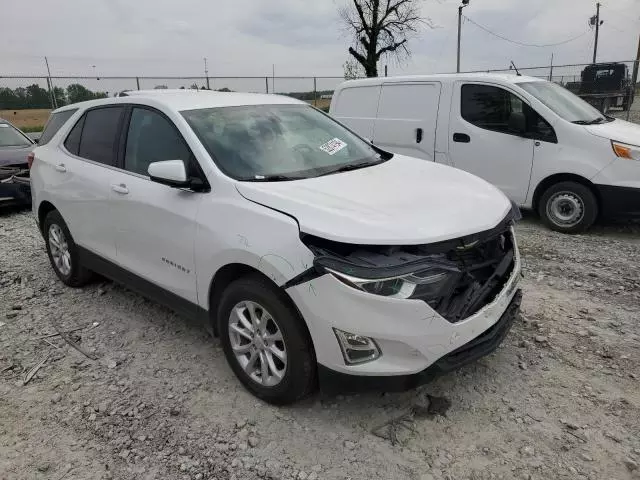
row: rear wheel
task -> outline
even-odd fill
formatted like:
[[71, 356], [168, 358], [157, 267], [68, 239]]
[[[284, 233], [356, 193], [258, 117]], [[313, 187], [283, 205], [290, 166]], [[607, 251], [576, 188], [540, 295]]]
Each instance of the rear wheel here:
[[218, 314], [220, 335], [226, 358], [235, 374], [247, 389], [262, 400], [275, 404], [285, 404], [294, 402], [310, 393], [316, 386], [316, 362], [312, 344], [302, 320], [278, 288], [259, 274], [252, 274], [234, 281], [226, 288], [219, 303]]
[[598, 204], [595, 196], [591, 189], [581, 183], [566, 181], [552, 185], [543, 193], [538, 206], [538, 211], [545, 224], [555, 231], [566, 233], [577, 233], [587, 230], [595, 221], [598, 214]]
[[43, 231], [48, 255], [52, 266], [56, 274], [62, 282], [71, 287], [80, 287], [85, 285], [91, 279], [92, 273], [81, 265], [79, 257], [78, 249], [65, 222], [58, 211], [54, 210], [46, 215], [43, 225]]

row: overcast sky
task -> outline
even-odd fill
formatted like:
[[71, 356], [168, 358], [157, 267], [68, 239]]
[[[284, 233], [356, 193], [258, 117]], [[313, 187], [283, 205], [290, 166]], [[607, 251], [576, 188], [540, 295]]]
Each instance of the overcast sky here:
[[[0, 75], [42, 75], [46, 73], [42, 56], [48, 55], [52, 75], [156, 75], [203, 75], [203, 57], [208, 57], [209, 75], [271, 75], [273, 63], [277, 75], [341, 76], [350, 38], [342, 30], [337, 11], [347, 0], [31, 0], [0, 0]], [[577, 40], [561, 46], [538, 48], [517, 46], [491, 36], [467, 21], [463, 26], [462, 70], [506, 67], [512, 58], [518, 66], [548, 64], [551, 53], [555, 54], [555, 64], [591, 62], [594, 37], [587, 24], [589, 16], [595, 14], [595, 0], [473, 0], [463, 13], [476, 22], [504, 36], [520, 42], [543, 44], [555, 43], [589, 32]], [[422, 10], [436, 28], [426, 28], [409, 43], [414, 55], [402, 65], [390, 64], [390, 74], [448, 72], [455, 70], [456, 29], [458, 0], [422, 0]], [[640, 0], [603, 0], [599, 60], [627, 60], [635, 57], [640, 27]]]

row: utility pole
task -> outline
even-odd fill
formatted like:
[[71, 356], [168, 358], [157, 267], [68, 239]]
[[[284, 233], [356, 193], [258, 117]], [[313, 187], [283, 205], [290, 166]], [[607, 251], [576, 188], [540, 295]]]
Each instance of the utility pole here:
[[50, 70], [47, 57], [45, 56], [44, 58], [48, 74], [47, 78], [47, 82], [50, 96], [51, 100], [52, 106], [55, 110], [57, 107], [57, 100], [56, 100], [53, 86], [51, 78]]
[[206, 86], [209, 91], [210, 89], [209, 78], [207, 64], [207, 59], [208, 58], [204, 57], [204, 69], [206, 81]]
[[462, 4], [458, 8], [458, 21], [457, 44], [457, 65], [456, 72], [459, 73], [460, 71], [460, 59], [461, 37], [462, 11], [464, 7], [468, 6], [470, 0], [462, 0]]
[[593, 57], [593, 63], [596, 64], [599, 33], [599, 26], [602, 25], [603, 21], [600, 21], [600, 10], [601, 4], [598, 2], [596, 5], [597, 8], [596, 15], [590, 19], [590, 24], [595, 26], [595, 37]]

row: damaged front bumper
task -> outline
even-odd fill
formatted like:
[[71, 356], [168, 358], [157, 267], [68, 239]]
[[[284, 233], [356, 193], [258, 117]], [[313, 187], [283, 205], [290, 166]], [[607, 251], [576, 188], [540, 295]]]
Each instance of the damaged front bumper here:
[[31, 202], [31, 193], [29, 171], [26, 165], [24, 167], [18, 166], [0, 167], [0, 205], [4, 206], [9, 205], [29, 205]]
[[[491, 231], [445, 243], [413, 247], [394, 247], [383, 252], [376, 247], [355, 252], [343, 251], [331, 257], [332, 267], [343, 269], [337, 276], [329, 267], [324, 272], [318, 267], [315, 275], [308, 273], [286, 287], [287, 291], [305, 319], [313, 341], [321, 378], [325, 380], [332, 376], [350, 383], [370, 385], [383, 384], [381, 377], [393, 384], [411, 386], [431, 377], [435, 371], [442, 373], [487, 354], [498, 346], [506, 334], [517, 312], [521, 294], [517, 286], [521, 275], [520, 258], [512, 227], [512, 219], [508, 218]], [[400, 287], [391, 295], [375, 294], [344, 278], [344, 268], [338, 264], [345, 259], [355, 266], [349, 272], [355, 277], [366, 275], [366, 263], [376, 257], [376, 264], [392, 270], [374, 273], [380, 279], [388, 278], [390, 271], [398, 275], [397, 265], [391, 264], [401, 257], [410, 265], [403, 278], [416, 276], [410, 272], [433, 266], [442, 267], [451, 278], [442, 280], [442, 285], [430, 290], [407, 290]], [[336, 336], [336, 330], [369, 339], [380, 352], [370, 360], [355, 364], [348, 361]], [[490, 342], [475, 342], [494, 331]], [[325, 244], [324, 253], [331, 252]], [[315, 250], [316, 258], [323, 258]]]

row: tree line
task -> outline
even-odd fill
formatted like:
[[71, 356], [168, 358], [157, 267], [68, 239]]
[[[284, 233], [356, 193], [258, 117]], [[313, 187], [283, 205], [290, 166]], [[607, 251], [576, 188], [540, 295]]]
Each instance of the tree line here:
[[[29, 109], [52, 108], [52, 99], [48, 90], [41, 87], [37, 84], [33, 84], [26, 87], [18, 87], [13, 89], [6, 87], [0, 87], [0, 109]], [[59, 87], [54, 87], [51, 92], [55, 99], [55, 103], [58, 107], [73, 103], [107, 97], [109, 92], [95, 92], [88, 89], [80, 84], [72, 84], [65, 88]]]

